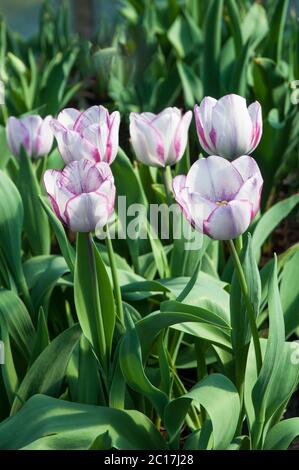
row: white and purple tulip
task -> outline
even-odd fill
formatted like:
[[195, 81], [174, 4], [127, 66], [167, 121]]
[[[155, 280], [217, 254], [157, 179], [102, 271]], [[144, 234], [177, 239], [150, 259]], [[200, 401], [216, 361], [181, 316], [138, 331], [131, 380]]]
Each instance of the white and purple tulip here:
[[85, 159], [95, 162], [104, 162], [111, 164], [117, 155], [118, 149], [119, 135], [120, 115], [118, 111], [109, 114], [108, 110], [102, 106], [93, 106], [82, 112], [73, 108], [67, 108], [60, 112], [57, 119], [52, 119], [51, 123], [51, 127], [58, 144], [59, 151], [65, 163]]
[[7, 143], [13, 155], [19, 158], [22, 146], [24, 148], [30, 158], [36, 159], [49, 153], [53, 143], [53, 134], [50, 128], [50, 122], [53, 116], [48, 116], [44, 119], [37, 115], [30, 115], [21, 118], [9, 117], [6, 128]]
[[232, 160], [242, 155], [250, 155], [258, 145], [262, 134], [262, 113], [260, 104], [256, 101], [247, 108], [246, 100], [241, 96], [233, 94], [229, 94], [217, 100], [210, 97], [205, 97], [199, 106], [195, 104], [194, 111], [197, 130], [199, 140], [202, 147], [209, 155], [218, 155], [228, 159]]
[[88, 160], [81, 160], [69, 163], [62, 171], [54, 170], [47, 170], [44, 175], [44, 183], [53, 209], [58, 218], [73, 231], [78, 232], [91, 232], [97, 229], [103, 228], [109, 220], [114, 210], [115, 198], [115, 192], [114, 179], [112, 173], [108, 164], [101, 162], [96, 164]]
[[176, 200], [180, 206], [186, 218], [199, 232], [203, 233], [216, 240], [229, 240], [237, 237], [246, 231], [259, 209], [263, 180], [258, 165], [252, 157], [244, 155], [231, 162], [219, 156], [212, 156], [200, 159], [192, 165], [187, 175], [179, 175], [173, 179], [173, 189]]
[[186, 148], [188, 137], [188, 131], [192, 118], [192, 112], [188, 111], [183, 116], [179, 109], [168, 107], [157, 115], [149, 112], [140, 113], [130, 113], [130, 133], [132, 145], [138, 160], [145, 164], [150, 166], [163, 167], [174, 164], [179, 161], [182, 157]]

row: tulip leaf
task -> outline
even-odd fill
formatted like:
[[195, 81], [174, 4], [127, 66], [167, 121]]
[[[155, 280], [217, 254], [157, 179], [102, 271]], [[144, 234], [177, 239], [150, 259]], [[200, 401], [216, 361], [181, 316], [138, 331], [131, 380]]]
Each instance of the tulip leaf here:
[[79, 450], [88, 449], [100, 434], [108, 431], [113, 448], [126, 450], [159, 449], [166, 449], [166, 443], [159, 432], [148, 418], [138, 411], [118, 410], [116, 409], [69, 402], [42, 395], [36, 395], [30, 399], [18, 413], [0, 424], [0, 449], [15, 449], [48, 450], [52, 449], [63, 450]]
[[263, 244], [270, 235], [275, 228], [296, 206], [299, 202], [299, 194], [296, 194], [284, 200], [277, 203], [268, 210], [259, 220], [256, 225], [253, 235], [252, 240], [254, 252], [259, 260], [260, 251]]
[[299, 418], [297, 417], [295, 418], [287, 419], [280, 422], [271, 428], [266, 437], [263, 449], [266, 450], [287, 450], [289, 446], [296, 437], [299, 436]]
[[204, 44], [205, 44], [203, 56], [202, 78], [204, 91], [204, 95], [218, 96], [220, 84], [219, 81], [219, 70], [221, 46], [221, 32], [222, 22], [223, 0], [210, 0], [208, 10], [206, 14], [204, 29]]
[[31, 250], [34, 255], [39, 255], [48, 254], [50, 250], [50, 232], [48, 219], [41, 206], [40, 207], [39, 199], [41, 192], [40, 186], [37, 179], [34, 167], [27, 153], [23, 149], [20, 156], [20, 167], [17, 185], [21, 195], [24, 207], [24, 228], [27, 234]]
[[38, 393], [43, 393], [54, 396], [60, 395], [61, 387], [66, 372], [66, 368], [73, 350], [80, 338], [81, 332], [79, 325], [76, 325], [64, 331], [59, 335], [44, 349], [31, 366], [24, 378], [19, 387], [12, 407], [11, 414], [15, 414], [30, 397]]
[[0, 323], [1, 347], [4, 351], [4, 364], [0, 365], [1, 369], [4, 386], [10, 405], [12, 405], [14, 398], [18, 388], [19, 382], [18, 376], [15, 367], [11, 347], [11, 343], [8, 330], [5, 319], [1, 319]]
[[299, 272], [299, 251], [297, 251], [287, 262], [284, 267], [282, 275], [281, 286], [280, 291], [281, 295], [281, 299], [284, 316], [286, 332], [286, 337], [290, 336], [299, 325], [299, 290], [298, 286]]
[[21, 260], [21, 236], [24, 217], [22, 200], [16, 186], [4, 172], [0, 171], [0, 178], [1, 182], [0, 187], [0, 248], [9, 269], [13, 276], [18, 287], [23, 292], [27, 288], [23, 272]]
[[43, 199], [45, 198], [40, 197], [40, 202], [48, 217], [56, 237], [61, 251], [69, 268], [72, 273], [74, 272], [75, 254], [74, 250], [67, 238], [65, 231], [62, 224], [49, 206], [49, 204]]
[[211, 374], [193, 387], [188, 393], [170, 402], [165, 409], [165, 422], [171, 441], [176, 438], [183, 424], [186, 415], [192, 402], [199, 406], [203, 406], [208, 413], [212, 423], [213, 445], [213, 450], [226, 449], [232, 441], [235, 434], [240, 412], [240, 402], [238, 393], [232, 382], [226, 377], [220, 374]]
[[96, 247], [89, 234], [79, 233], [77, 236], [77, 252], [74, 279], [75, 301], [77, 314], [83, 333], [93, 346], [98, 357], [102, 362], [102, 366], [106, 362], [111, 351], [115, 322], [115, 310], [113, 294], [108, 274], [106, 268]]
[[[279, 294], [277, 279], [277, 261], [274, 259], [272, 273], [269, 284], [268, 303], [270, 328], [262, 368], [251, 393], [249, 382], [245, 380], [245, 403], [248, 415], [250, 417], [250, 424], [253, 448], [256, 449], [262, 448], [265, 437], [265, 432], [270, 423], [273, 425], [280, 420], [284, 408], [295, 388], [298, 382], [299, 374], [298, 364], [292, 358], [293, 350], [290, 343], [284, 343], [285, 334], [283, 314]], [[252, 367], [249, 361], [248, 366]]]

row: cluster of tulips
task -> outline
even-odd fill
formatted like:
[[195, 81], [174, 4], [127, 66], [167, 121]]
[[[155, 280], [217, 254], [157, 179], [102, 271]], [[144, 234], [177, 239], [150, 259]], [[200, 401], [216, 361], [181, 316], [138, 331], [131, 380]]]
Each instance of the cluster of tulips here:
[[[187, 175], [176, 176], [172, 183], [173, 194], [187, 220], [200, 232], [216, 240], [231, 240], [244, 233], [259, 210], [263, 181], [257, 162], [250, 156], [260, 141], [262, 130], [262, 116], [260, 103], [256, 102], [247, 107], [245, 98], [231, 93], [218, 100], [206, 96], [199, 106], [195, 106], [194, 112], [198, 136], [201, 146], [210, 156], [198, 160], [192, 165]], [[73, 108], [63, 109], [55, 120], [50, 115], [43, 119], [39, 116], [27, 116], [20, 119], [10, 117], [7, 124], [7, 140], [13, 154], [19, 157], [22, 146], [32, 159], [46, 155], [51, 149], [55, 136], [59, 151], [66, 165], [62, 171], [48, 169], [44, 175], [45, 187], [53, 209], [59, 220], [76, 232], [91, 232], [106, 225], [114, 210], [116, 189], [110, 165], [118, 154], [120, 115], [118, 111], [110, 113], [102, 106], [93, 106], [82, 112]], [[138, 160], [147, 165], [165, 168], [178, 162], [185, 152], [192, 115], [191, 110], [183, 114], [176, 108], [167, 108], [157, 115], [149, 112], [130, 114], [130, 135], [133, 148]]]

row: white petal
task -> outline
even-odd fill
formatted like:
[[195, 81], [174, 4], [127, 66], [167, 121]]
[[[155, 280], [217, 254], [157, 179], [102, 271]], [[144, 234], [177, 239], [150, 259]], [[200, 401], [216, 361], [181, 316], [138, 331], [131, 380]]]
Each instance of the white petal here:
[[108, 118], [109, 120], [109, 115], [108, 111], [105, 107], [96, 105], [89, 108], [80, 115], [75, 124], [74, 128], [77, 132], [82, 133], [86, 127], [96, 124], [100, 124], [104, 123], [107, 127]]
[[200, 106], [195, 105], [194, 110], [197, 132], [200, 143], [203, 149], [209, 154], [213, 154], [217, 153], [215, 147], [213, 143], [210, 135], [212, 130], [212, 113], [213, 109], [217, 102], [217, 100], [211, 97], [205, 97], [201, 102]]
[[174, 135], [168, 155], [167, 163], [172, 164], [180, 160], [184, 154], [188, 140], [188, 132], [189, 128], [192, 118], [192, 113], [193, 112], [189, 111], [183, 115], [180, 120], [176, 128]]
[[93, 146], [77, 132], [71, 130], [67, 130], [56, 120], [52, 119], [50, 126], [56, 138], [58, 146], [59, 151], [65, 163], [69, 163], [76, 160], [87, 159], [95, 162], [99, 161], [98, 149]]
[[7, 142], [9, 147], [11, 151], [14, 156], [19, 156], [20, 150], [22, 144], [28, 153], [29, 149], [29, 134], [27, 130], [22, 121], [14, 117], [9, 117], [6, 127], [6, 132]]
[[262, 113], [261, 106], [257, 101], [253, 103], [248, 107], [248, 111], [252, 122], [252, 127], [253, 131], [252, 134], [251, 147], [248, 151], [248, 153], [252, 153], [259, 143], [262, 135], [263, 122], [262, 121]]
[[238, 171], [234, 168], [230, 162], [223, 158], [218, 156], [211, 156], [209, 157], [200, 159], [193, 164], [187, 176], [186, 186], [188, 187], [191, 192], [195, 192], [212, 202], [225, 201], [230, 201], [239, 190], [243, 183], [243, 181]]
[[226, 205], [219, 205], [204, 222], [204, 233], [216, 240], [226, 240], [233, 239], [244, 233], [250, 224], [251, 218], [251, 204], [247, 201], [232, 201]]
[[79, 117], [82, 113], [78, 110], [74, 108], [67, 108], [60, 112], [57, 118], [61, 125], [66, 128], [72, 130], [74, 127], [75, 123]]
[[34, 148], [34, 156], [42, 156], [46, 155], [50, 152], [53, 142], [53, 137], [54, 139], [53, 133], [50, 127], [50, 123], [52, 119], [52, 116], [47, 116], [40, 125], [37, 137], [36, 138]]
[[94, 231], [96, 227], [103, 227], [107, 222], [110, 216], [107, 198], [103, 195], [95, 193], [84, 193], [69, 200], [66, 207], [65, 216], [67, 223], [73, 231], [80, 232], [89, 232]]
[[165, 167], [164, 158], [164, 146], [162, 137], [154, 126], [144, 118], [136, 113], [130, 113], [130, 133], [132, 145], [135, 153], [138, 160], [147, 165]]
[[246, 100], [240, 96], [231, 94], [225, 96], [218, 100], [212, 112], [212, 123], [213, 127], [211, 131], [214, 136], [216, 150], [218, 155], [222, 156], [229, 159], [233, 159], [247, 153], [251, 147], [252, 133], [252, 123], [246, 104]]

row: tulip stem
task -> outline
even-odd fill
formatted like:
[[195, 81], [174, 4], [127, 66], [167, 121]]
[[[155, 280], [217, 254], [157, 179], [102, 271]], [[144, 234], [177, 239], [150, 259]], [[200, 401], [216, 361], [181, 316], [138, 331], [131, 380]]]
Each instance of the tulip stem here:
[[171, 205], [172, 201], [172, 189], [171, 191], [172, 185], [172, 176], [171, 169], [169, 165], [168, 165], [162, 169], [163, 174], [163, 178], [166, 195], [168, 205]]
[[239, 235], [235, 240], [235, 244], [237, 253], [240, 257], [240, 254], [243, 248], [243, 240], [242, 235]]
[[262, 366], [262, 358], [258, 330], [256, 322], [255, 313], [251, 301], [249, 297], [248, 287], [243, 269], [235, 246], [233, 240], [228, 240], [228, 244], [232, 257], [236, 273], [238, 277], [239, 282], [244, 299], [248, 316], [252, 334], [256, 359], [257, 373], [258, 375], [260, 371]]
[[106, 226], [106, 236], [105, 241], [108, 254], [112, 277], [115, 297], [118, 317], [123, 327], [125, 328], [123, 308], [122, 301], [121, 291], [119, 283], [116, 264], [115, 255], [109, 232], [108, 226]]

